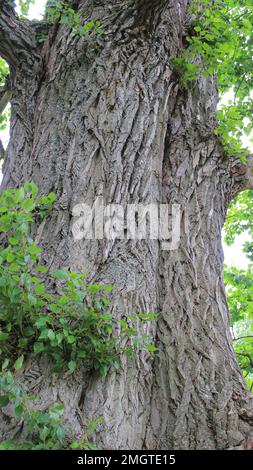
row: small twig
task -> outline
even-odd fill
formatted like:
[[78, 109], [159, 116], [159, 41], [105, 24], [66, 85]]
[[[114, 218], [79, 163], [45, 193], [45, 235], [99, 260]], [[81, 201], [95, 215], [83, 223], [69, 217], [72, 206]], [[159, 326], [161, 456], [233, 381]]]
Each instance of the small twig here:
[[249, 338], [253, 338], [253, 335], [246, 335], [248, 336], [243, 336], [236, 338], [233, 339], [233, 341], [237, 341], [241, 339]]
[[251, 368], [253, 368], [253, 360], [251, 356], [249, 355], [251, 354], [243, 353], [238, 353], [238, 352], [235, 354], [248, 358]]

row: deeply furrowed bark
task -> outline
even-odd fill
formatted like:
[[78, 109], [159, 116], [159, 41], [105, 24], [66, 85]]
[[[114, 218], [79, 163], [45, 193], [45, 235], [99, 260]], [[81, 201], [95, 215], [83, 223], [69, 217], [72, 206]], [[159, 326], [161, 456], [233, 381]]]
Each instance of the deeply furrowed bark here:
[[[221, 241], [221, 232], [229, 202], [248, 182], [240, 167], [228, 160], [214, 135], [217, 94], [215, 78], [203, 78], [183, 90], [170, 64], [170, 58], [176, 55], [181, 47], [187, 1], [162, 1], [149, 2], [127, 0], [110, 3], [100, 0], [78, 2], [84, 18], [101, 21], [104, 33], [101, 37], [94, 35], [90, 41], [72, 35], [66, 27], [53, 27], [42, 49], [36, 47], [30, 54], [36, 64], [13, 70], [13, 84], [11, 138], [6, 157], [2, 188], [18, 185], [25, 180], [35, 180], [45, 195], [52, 190], [57, 193], [57, 204], [52, 216], [38, 228], [37, 240], [43, 248], [43, 259], [51, 269], [62, 266], [88, 273], [91, 280], [113, 284], [112, 313], [119, 318], [136, 311], [159, 313], [158, 321], [148, 326], [148, 332], [160, 351], [155, 359], [146, 352], [139, 352], [133, 361], [122, 358], [120, 371], [110, 371], [105, 380], [80, 368], [74, 375], [52, 375], [46, 358], [29, 358], [20, 378], [28, 389], [38, 395], [36, 405], [43, 408], [61, 400], [66, 406], [66, 419], [75, 434], [83, 433], [86, 422], [103, 414], [105, 422], [96, 430], [95, 441], [99, 448], [129, 449], [220, 449], [249, 447], [252, 440], [253, 410], [252, 395], [247, 390], [234, 356], [229, 328], [229, 315], [222, 278], [223, 255]], [[97, 196], [103, 196], [105, 204], [156, 203], [180, 204], [181, 208], [181, 240], [178, 248], [172, 251], [164, 251], [159, 240], [112, 240], [74, 241], [71, 230], [73, 221], [72, 210], [77, 203], [93, 204]], [[5, 410], [0, 422], [0, 436], [11, 436], [16, 432], [10, 410]]]

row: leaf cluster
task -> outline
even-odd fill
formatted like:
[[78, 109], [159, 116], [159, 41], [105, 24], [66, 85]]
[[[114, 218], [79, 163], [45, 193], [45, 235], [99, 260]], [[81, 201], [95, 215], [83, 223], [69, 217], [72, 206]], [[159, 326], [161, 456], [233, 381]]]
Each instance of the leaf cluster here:
[[79, 36], [87, 37], [88, 39], [91, 33], [100, 34], [102, 33], [101, 27], [101, 23], [98, 21], [88, 21], [84, 22], [80, 13], [75, 10], [71, 7], [71, 3], [74, 3], [69, 1], [53, 0], [47, 8], [47, 21], [58, 24], [66, 26], [71, 29], [73, 34]]
[[7, 369], [9, 364], [7, 360], [3, 363], [0, 375], [0, 409], [4, 409], [11, 405], [13, 415], [17, 422], [17, 426], [22, 422], [22, 439], [17, 438], [13, 440], [10, 439], [0, 442], [0, 450], [50, 450], [73, 449], [90, 450], [95, 448], [89, 440], [96, 428], [104, 420], [100, 417], [88, 423], [87, 429], [84, 435], [76, 441], [67, 436], [70, 435], [68, 428], [63, 425], [64, 411], [64, 405], [61, 403], [56, 403], [47, 409], [42, 411], [31, 405], [36, 399], [36, 395], [28, 396], [17, 383], [14, 374], [22, 368], [24, 356], [20, 356], [14, 365], [14, 372]]
[[[21, 369], [28, 354], [38, 355], [45, 354], [51, 362], [54, 371], [60, 373], [64, 370], [72, 375], [78, 366], [84, 366], [88, 371], [97, 370], [102, 376], [106, 375], [110, 367], [119, 368], [121, 354], [131, 358], [137, 349], [145, 350], [149, 354], [158, 350], [150, 342], [149, 336], [141, 332], [144, 324], [155, 319], [157, 315], [145, 313], [134, 314], [120, 320], [114, 319], [110, 313], [108, 297], [112, 290], [112, 286], [87, 283], [85, 274], [81, 274], [62, 269], [50, 273], [41, 261], [41, 250], [37, 245], [31, 235], [36, 224], [48, 215], [54, 206], [55, 196], [52, 192], [47, 196], [38, 197], [38, 187], [33, 183], [25, 183], [22, 188], [5, 190], [0, 197], [0, 240], [2, 248], [0, 254], [0, 356], [2, 371], [0, 375], [0, 408], [12, 406], [17, 421], [23, 420], [25, 431], [21, 442], [5, 441], [0, 444], [0, 449], [59, 449], [66, 445], [66, 432], [61, 423], [64, 410], [62, 405], [57, 404], [45, 411], [41, 411], [31, 406], [31, 399], [16, 382], [15, 373]], [[71, 443], [71, 448], [89, 449], [93, 448], [88, 438], [100, 422], [96, 420], [89, 425], [85, 435]]]
[[220, 95], [232, 90], [232, 99], [226, 104], [221, 105], [218, 114], [219, 125], [215, 132], [219, 135], [228, 154], [240, 155], [246, 152], [243, 147], [242, 138], [244, 134], [248, 135], [252, 130], [253, 92], [253, 76], [252, 67], [253, 45], [253, 5], [251, 0], [201, 0], [195, 0], [190, 9], [192, 20], [185, 39], [186, 45], [179, 57], [173, 59], [173, 63], [181, 78], [181, 82], [184, 87], [192, 80], [196, 80], [201, 76], [210, 76], [214, 75], [217, 79]]
[[[63, 269], [50, 273], [40, 262], [41, 250], [30, 236], [32, 226], [37, 218], [45, 217], [52, 208], [55, 198], [54, 193], [38, 198], [38, 187], [33, 183], [26, 183], [21, 189], [4, 191], [0, 197], [0, 230], [2, 234], [2, 247], [0, 258], [0, 351], [2, 358], [12, 358], [26, 352], [37, 354], [45, 353], [52, 359], [54, 371], [61, 371], [66, 365], [72, 374], [80, 361], [89, 369], [98, 369], [104, 376], [111, 365], [117, 366], [120, 354], [132, 355], [136, 346], [152, 351], [153, 347], [148, 344], [148, 338], [138, 333], [137, 323], [143, 323], [154, 319], [154, 315], [142, 314], [129, 316], [127, 320], [114, 320], [108, 310], [109, 302], [107, 296], [112, 290], [111, 286], [85, 283], [85, 275], [67, 271]], [[118, 348], [114, 331], [119, 328], [126, 339], [127, 346]], [[49, 283], [52, 286], [59, 285], [58, 292], [48, 288]]]
[[225, 266], [224, 271], [224, 278], [226, 286], [227, 298], [231, 314], [231, 324], [234, 334], [234, 347], [248, 387], [253, 391], [253, 281], [253, 204], [253, 190], [248, 190], [241, 193], [230, 205], [224, 229], [224, 236], [225, 242], [229, 245], [233, 244], [237, 235], [247, 234], [248, 239], [243, 246], [243, 251], [249, 260], [249, 264], [247, 269], [241, 269], [231, 266]]

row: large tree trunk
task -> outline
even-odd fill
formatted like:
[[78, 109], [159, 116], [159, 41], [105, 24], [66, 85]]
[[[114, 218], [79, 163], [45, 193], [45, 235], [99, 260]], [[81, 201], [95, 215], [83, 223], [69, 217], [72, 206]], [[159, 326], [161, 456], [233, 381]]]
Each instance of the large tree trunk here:
[[[37, 238], [44, 250], [44, 260], [52, 269], [62, 266], [89, 273], [90, 279], [115, 285], [111, 301], [113, 314], [122, 318], [131, 312], [159, 312], [158, 322], [149, 325], [148, 333], [160, 350], [155, 359], [145, 352], [139, 352], [133, 361], [122, 358], [120, 370], [110, 372], [105, 379], [79, 369], [72, 377], [52, 375], [46, 360], [30, 358], [24, 373], [26, 386], [38, 394], [37, 406], [45, 407], [59, 400], [66, 405], [66, 418], [75, 433], [80, 433], [89, 419], [104, 415], [104, 422], [95, 433], [95, 443], [102, 449], [208, 449], [244, 448], [253, 440], [253, 399], [246, 387], [234, 355], [229, 327], [229, 315], [222, 277], [223, 259], [221, 232], [229, 200], [248, 183], [226, 157], [215, 135], [217, 94], [215, 77], [202, 78], [183, 90], [169, 62], [181, 49], [186, 17], [187, 0], [115, 0], [111, 3], [104, 0], [79, 0], [78, 4], [85, 18], [101, 21], [104, 34], [88, 40], [75, 36], [64, 26], [52, 26], [42, 48], [36, 46], [34, 26], [28, 22], [19, 22], [2, 5], [0, 24], [0, 53], [10, 62], [13, 82], [11, 137], [6, 156], [2, 188], [20, 185], [25, 179], [37, 182], [43, 195], [53, 190], [57, 195], [57, 203], [51, 218], [38, 228]], [[74, 240], [71, 229], [73, 221], [72, 208], [79, 203], [93, 204], [97, 196], [103, 196], [105, 204], [156, 203], [179, 204], [181, 208], [181, 241], [175, 249], [166, 251], [159, 240]], [[13, 430], [3, 430], [4, 418], [0, 424], [2, 435], [11, 434]], [[12, 44], [8, 49], [2, 46], [2, 39]]]

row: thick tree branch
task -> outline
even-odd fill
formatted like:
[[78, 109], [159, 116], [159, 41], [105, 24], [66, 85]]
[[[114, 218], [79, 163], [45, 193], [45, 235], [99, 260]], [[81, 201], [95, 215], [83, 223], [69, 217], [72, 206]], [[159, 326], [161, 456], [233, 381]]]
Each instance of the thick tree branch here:
[[163, 12], [164, 12], [166, 8], [173, 8], [173, 2], [170, 0], [133, 0], [134, 7], [137, 12], [138, 17], [137, 24], [149, 24], [151, 28], [157, 25], [157, 19], [159, 23], [159, 21]]
[[0, 161], [4, 159], [5, 153], [5, 152], [1, 139], [0, 140]]
[[11, 87], [10, 78], [9, 75], [6, 79], [5, 83], [4, 85], [0, 87], [0, 115], [3, 113], [7, 105], [10, 100], [12, 92], [11, 91]]
[[247, 189], [253, 189], [253, 154], [251, 154], [248, 158], [247, 170], [246, 175], [246, 185]]
[[[6, 81], [4, 86], [0, 87], [0, 115], [3, 113], [7, 105], [11, 98], [12, 93], [11, 88], [9, 77], [7, 77]], [[4, 159], [5, 152], [1, 139], [0, 140], [0, 160]]]
[[[104, 13], [109, 10], [110, 14], [110, 20], [115, 16], [117, 27], [121, 26], [122, 31], [125, 23], [127, 26], [127, 30], [130, 31], [135, 29], [144, 27], [146, 32], [153, 33], [162, 21], [163, 15], [164, 12], [169, 9], [175, 8], [178, 13], [179, 9], [179, 3], [174, 0], [115, 0], [111, 2], [110, 9], [108, 9], [107, 2], [106, 0], [96, 0], [96, 6], [100, 6], [100, 10], [98, 14], [104, 26], [108, 17], [107, 13], [104, 22]], [[80, 0], [79, 7], [86, 15], [88, 8], [92, 13], [92, 8], [90, 0]], [[182, 0], [182, 4], [185, 4], [187, 0]], [[112, 22], [110, 26], [114, 23]]]
[[26, 65], [32, 66], [37, 56], [36, 50], [37, 46], [35, 36], [35, 32], [30, 22], [26, 20], [22, 21], [17, 18], [9, 0], [0, 0], [0, 54], [9, 64], [9, 65], [15, 69], [22, 63], [26, 62]]
[[238, 156], [233, 157], [229, 157], [228, 170], [231, 180], [231, 198], [236, 197], [238, 193], [246, 189], [253, 189], [253, 154], [249, 154], [244, 156], [246, 161], [244, 164]]
[[169, 0], [135, 0], [136, 5], [137, 3], [138, 10], [144, 14], [148, 14], [153, 11], [151, 10], [155, 10], [160, 9], [158, 10], [162, 11], [162, 9], [170, 3]]

